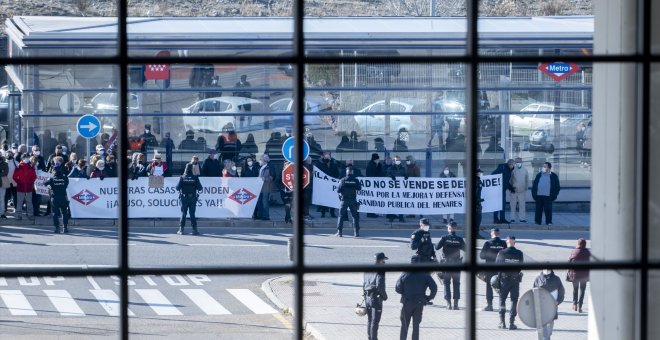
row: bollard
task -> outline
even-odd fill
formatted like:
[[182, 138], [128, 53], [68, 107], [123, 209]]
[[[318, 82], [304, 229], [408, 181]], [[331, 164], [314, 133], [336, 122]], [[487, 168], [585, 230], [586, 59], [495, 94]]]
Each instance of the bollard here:
[[287, 251], [289, 260], [293, 262], [294, 260], [294, 251], [293, 247], [294, 243], [293, 237], [289, 237], [287, 241]]

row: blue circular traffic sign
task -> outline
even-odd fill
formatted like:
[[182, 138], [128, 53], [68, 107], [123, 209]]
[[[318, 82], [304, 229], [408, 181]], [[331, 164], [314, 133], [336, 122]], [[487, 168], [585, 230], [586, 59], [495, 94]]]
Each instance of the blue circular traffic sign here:
[[[282, 144], [282, 153], [286, 161], [293, 163], [294, 161], [294, 137], [290, 137]], [[303, 139], [303, 160], [307, 159], [309, 155], [310, 151], [310, 147], [306, 140]]]
[[88, 114], [79, 118], [76, 125], [77, 131], [83, 138], [90, 139], [96, 137], [100, 131], [101, 124], [99, 119], [95, 115]]

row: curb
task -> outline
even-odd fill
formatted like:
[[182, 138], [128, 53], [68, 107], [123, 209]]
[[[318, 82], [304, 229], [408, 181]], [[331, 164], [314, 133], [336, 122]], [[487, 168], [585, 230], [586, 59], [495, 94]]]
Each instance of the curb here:
[[[295, 316], [295, 313], [293, 309], [287, 306], [276, 296], [271, 287], [271, 282], [284, 278], [284, 276], [278, 276], [269, 279], [263, 282], [261, 286], [262, 290], [265, 294], [271, 301], [274, 304], [281, 310], [287, 309], [291, 315]], [[308, 332], [317, 340], [327, 340], [315, 327], [303, 320], [303, 329]]]

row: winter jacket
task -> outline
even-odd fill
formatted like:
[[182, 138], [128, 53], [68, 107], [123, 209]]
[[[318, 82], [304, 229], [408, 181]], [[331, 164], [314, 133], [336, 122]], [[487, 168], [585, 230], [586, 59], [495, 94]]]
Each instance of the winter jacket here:
[[98, 178], [102, 180], [106, 177], [107, 177], [105, 170], [101, 170], [97, 168], [95, 168], [90, 174], [90, 178]]
[[[1, 162], [0, 165], [0, 181], [4, 181], [4, 180], [6, 180], [1, 177], [8, 176], [9, 171], [9, 167], [7, 163], [8, 162]], [[0, 182], [1, 185], [5, 183], [2, 183]], [[5, 184], [6, 185], [8, 186], [8, 184]]]
[[[569, 258], [569, 262], [589, 262], [591, 255], [590, 250], [586, 248], [576, 248], [572, 250]], [[581, 270], [569, 269], [568, 276], [571, 281], [589, 281], [589, 270]]]
[[498, 174], [502, 174], [503, 192], [507, 190], [512, 190], [513, 188], [510, 183], [511, 178], [512, 174], [512, 170], [510, 169], [509, 168], [508, 163], [504, 163], [499, 165], [498, 166], [492, 173], [492, 175]]
[[529, 181], [529, 175], [528, 170], [524, 167], [519, 168], [515, 167], [513, 171], [512, 171], [510, 183], [513, 188], [515, 189], [515, 193], [524, 193], [528, 189]]
[[203, 163], [201, 169], [201, 176], [204, 177], [220, 177], [221, 175], [221, 166], [219, 160], [210, 158], [206, 158]]
[[16, 161], [12, 159], [8, 159], [10, 160], [7, 160], [8, 166], [8, 172], [7, 177], [9, 178], [11, 186], [15, 187], [18, 185], [17, 184], [13, 178], [13, 175], [15, 171], [18, 167], [18, 165]]
[[70, 178], [88, 178], [88, 176], [86, 174], [85, 169], [82, 169], [82, 170], [77, 167], [74, 167], [71, 171], [68, 176]]
[[405, 168], [403, 164], [399, 165], [392, 165], [389, 169], [387, 173], [387, 176], [392, 178], [397, 177], [407, 177], [406, 170], [406, 166]]
[[[555, 300], [557, 304], [563, 303], [565, 294], [565, 290], [562, 283], [560, 278], [552, 272], [548, 276], [542, 273], [538, 275], [534, 282], [533, 287], [536, 288], [542, 288], [546, 290], [552, 294], [552, 293], [556, 291], [557, 296]], [[556, 313], [554, 319], [557, 319], [557, 315]]]
[[366, 171], [366, 176], [369, 177], [380, 177], [384, 175], [382, 169], [382, 163], [378, 162], [380, 163], [377, 164], [372, 161], [371, 161], [367, 164]]
[[263, 185], [261, 191], [263, 193], [270, 193], [275, 189], [274, 184], [275, 176], [272, 170], [271, 169], [270, 165], [267, 164], [263, 169], [262, 171], [260, 167], [259, 177], [263, 180]]
[[[558, 176], [553, 172], [551, 172], [550, 175], [551, 186], [550, 191], [550, 198], [552, 201], [556, 200], [560, 191], [560, 185]], [[540, 179], [544, 172], [539, 172], [535, 178], [532, 188], [532, 195], [534, 200], [538, 199], [537, 198], [538, 186]]]
[[241, 177], [259, 177], [259, 172], [260, 168], [261, 167], [254, 163], [252, 167], [250, 167], [246, 165], [245, 166], [242, 170], [241, 175]]
[[19, 168], [15, 170], [13, 177], [14, 180], [17, 184], [17, 192], [27, 193], [33, 191], [34, 187], [34, 183], [37, 178], [36, 172], [34, 168], [28, 164], [22, 162], [19, 166]]
[[420, 169], [417, 165], [416, 162], [412, 162], [411, 164], [406, 166], [406, 176], [409, 177], [421, 177], [421, 173]]

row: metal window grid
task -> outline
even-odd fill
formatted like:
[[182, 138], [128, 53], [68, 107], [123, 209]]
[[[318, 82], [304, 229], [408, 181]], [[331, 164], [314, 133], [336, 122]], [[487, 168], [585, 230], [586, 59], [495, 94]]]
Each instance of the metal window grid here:
[[[660, 261], [651, 262], [648, 257], [649, 187], [641, 184], [638, 193], [641, 204], [636, 221], [640, 245], [638, 261], [612, 261], [581, 263], [527, 263], [520, 265], [479, 264], [476, 255], [476, 234], [471, 227], [466, 227], [465, 233], [469, 250], [466, 254], [466, 262], [458, 265], [437, 264], [431, 265], [388, 265], [384, 267], [371, 265], [335, 266], [304, 265], [304, 231], [302, 206], [304, 197], [297, 189], [294, 198], [294, 264], [289, 266], [245, 267], [173, 267], [131, 268], [128, 262], [128, 194], [127, 186], [119, 186], [119, 259], [117, 268], [59, 269], [29, 269], [13, 268], [0, 270], [0, 276], [12, 277], [28, 275], [77, 277], [114, 275], [120, 277], [120, 339], [129, 339], [128, 294], [128, 279], [130, 275], [178, 274], [237, 275], [288, 273], [295, 276], [295, 312], [294, 337], [302, 340], [304, 333], [303, 314], [303, 278], [305, 274], [359, 272], [376, 270], [392, 272], [451, 269], [469, 272], [466, 291], [474, 293], [476, 286], [476, 272], [487, 270], [589, 269], [594, 270], [634, 270], [640, 273], [641, 300], [638, 307], [640, 340], [648, 338], [648, 271], [660, 269]], [[406, 56], [384, 57], [365, 56], [349, 57], [318, 57], [305, 55], [304, 28], [304, 0], [295, 0], [293, 11], [293, 56], [253, 57], [185, 57], [185, 63], [202, 63], [269, 64], [288, 63], [296, 65], [293, 90], [296, 105], [293, 130], [296, 136], [304, 136], [303, 120], [304, 104], [304, 84], [302, 70], [305, 64], [315, 63], [340, 64], [348, 60], [352, 63], [460, 63], [467, 64], [465, 82], [467, 119], [466, 128], [467, 148], [466, 173], [473, 173], [477, 163], [477, 116], [478, 98], [474, 95], [478, 87], [478, 64], [486, 62], [543, 62], [566, 61], [567, 56], [504, 56], [482, 55], [478, 54], [478, 0], [467, 0], [467, 21], [466, 54], [462, 56]], [[641, 20], [638, 29], [642, 45], [640, 53], [628, 55], [613, 55], [571, 56], [569, 61], [601, 63], [635, 63], [641, 66], [641, 111], [640, 123], [642, 128], [639, 178], [645, 179], [649, 177], [650, 76], [651, 64], [660, 62], [660, 55], [651, 54], [651, 0], [639, 0]], [[120, 66], [120, 106], [119, 126], [127, 126], [127, 113], [128, 65], [182, 61], [175, 57], [129, 57], [127, 39], [127, 2], [118, 0], [117, 55], [110, 57], [68, 57], [65, 63], [109, 65]], [[12, 65], [29, 64], [62, 64], [63, 60], [56, 57], [19, 57], [15, 58], [0, 58], [0, 64]], [[475, 294], [467, 294], [466, 339], [476, 339]], [[474, 188], [476, 179], [468, 175], [466, 225], [473, 226], [475, 209]], [[127, 129], [119, 129], [119, 159], [126, 159], [128, 140]], [[302, 162], [297, 162], [295, 169], [295, 187], [302, 188]], [[297, 138], [294, 146], [296, 158], [301, 160], [303, 152], [302, 145]], [[128, 175], [125, 167], [119, 167], [119, 183], [127, 183]]]

